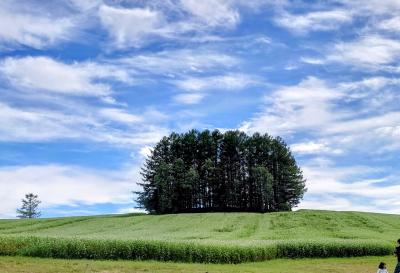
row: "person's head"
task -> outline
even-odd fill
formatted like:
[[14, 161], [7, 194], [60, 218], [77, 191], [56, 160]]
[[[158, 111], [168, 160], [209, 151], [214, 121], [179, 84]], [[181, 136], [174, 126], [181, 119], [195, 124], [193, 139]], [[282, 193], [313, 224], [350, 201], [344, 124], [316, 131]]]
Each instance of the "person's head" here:
[[378, 267], [380, 269], [386, 269], [386, 264], [387, 263], [381, 262]]
[[400, 239], [397, 240], [398, 245], [400, 245]]

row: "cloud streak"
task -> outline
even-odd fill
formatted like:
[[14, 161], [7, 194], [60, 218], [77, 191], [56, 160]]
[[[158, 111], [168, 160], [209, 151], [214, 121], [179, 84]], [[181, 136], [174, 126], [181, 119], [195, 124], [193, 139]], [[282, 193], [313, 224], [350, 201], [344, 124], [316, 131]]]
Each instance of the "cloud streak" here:
[[19, 5], [6, 0], [1, 2], [0, 7], [0, 42], [8, 46], [27, 46], [39, 49], [47, 47], [63, 41], [72, 39], [73, 34], [76, 27], [75, 22], [71, 17], [55, 17], [38, 13], [30, 13], [22, 9]]
[[281, 13], [274, 20], [276, 24], [285, 28], [297, 34], [305, 35], [310, 32], [319, 31], [327, 31], [334, 30], [339, 28], [343, 25], [351, 22], [353, 18], [352, 17], [351, 11], [340, 9], [336, 10], [316, 11], [303, 14], [293, 14], [286, 12]]
[[53, 165], [36, 165], [12, 167], [0, 167], [0, 185], [2, 185], [2, 191], [0, 191], [0, 197], [3, 201], [0, 210], [0, 218], [10, 218], [15, 217], [15, 210], [20, 206], [20, 201], [28, 191], [38, 194], [42, 202], [41, 209], [48, 210], [62, 205], [71, 206], [75, 206], [80, 204], [91, 205], [105, 203], [118, 203], [126, 205], [130, 203], [132, 197], [130, 192], [137, 187], [135, 183], [137, 178], [135, 168], [118, 171], [101, 171], [73, 166], [51, 164]]
[[26, 89], [78, 96], [105, 96], [111, 93], [111, 89], [110, 84], [99, 82], [101, 80], [113, 79], [118, 81], [129, 82], [130, 76], [125, 71], [112, 66], [108, 66], [90, 62], [84, 63], [77, 63], [67, 64], [45, 56], [35, 57], [27, 56], [29, 57], [17, 58], [8, 57], [0, 63], [0, 73], [8, 80], [10, 84], [17, 88]]

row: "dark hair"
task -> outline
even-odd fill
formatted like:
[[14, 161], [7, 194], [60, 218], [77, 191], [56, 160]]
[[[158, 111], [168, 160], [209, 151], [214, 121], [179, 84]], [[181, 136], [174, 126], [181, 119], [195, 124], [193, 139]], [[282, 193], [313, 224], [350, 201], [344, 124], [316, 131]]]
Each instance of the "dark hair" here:
[[397, 241], [400, 245], [400, 239], [399, 239]]
[[386, 265], [386, 263], [382, 262], [381, 262], [378, 267], [380, 269], [384, 269]]

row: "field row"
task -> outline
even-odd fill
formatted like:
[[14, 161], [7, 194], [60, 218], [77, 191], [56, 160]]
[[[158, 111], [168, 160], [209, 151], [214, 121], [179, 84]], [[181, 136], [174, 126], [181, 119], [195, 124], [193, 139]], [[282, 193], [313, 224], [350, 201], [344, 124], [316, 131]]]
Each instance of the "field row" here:
[[149, 260], [184, 262], [211, 263], [238, 263], [260, 261], [283, 258], [345, 257], [366, 256], [382, 256], [392, 254], [392, 244], [375, 241], [337, 240], [306, 241], [298, 240], [278, 241], [268, 244], [256, 243], [250, 246], [244, 246], [221, 244], [214, 244], [210, 245], [179, 242], [132, 240], [128, 241], [116, 240], [98, 240], [92, 239], [33, 237], [16, 237], [2, 236], [0, 240], [0, 255], [41, 257], [75, 259], [108, 259]]
[[166, 241], [187, 241], [212, 243], [216, 241], [234, 241], [238, 244], [246, 244], [250, 241], [269, 241], [295, 239], [335, 239], [364, 240], [377, 239], [388, 242], [393, 243], [398, 239], [398, 227], [400, 223], [400, 216], [368, 213], [350, 212], [306, 211], [271, 213], [264, 214], [256, 213], [208, 213], [186, 214], [152, 215], [131, 215], [59, 218], [45, 219], [0, 220], [0, 235], [57, 237], [68, 238], [125, 240], [126, 239], [140, 239], [145, 238], [149, 240]]
[[47, 273], [87, 273], [89, 272], [136, 273], [150, 272], [155, 273], [175, 273], [179, 272], [202, 273], [206, 272], [219, 273], [240, 273], [244, 272], [249, 273], [297, 273], [301, 272], [314, 273], [319, 273], [323, 272], [336, 273], [348, 272], [355, 273], [376, 272], [377, 266], [380, 261], [387, 261], [389, 273], [393, 271], [395, 264], [395, 260], [393, 256], [378, 257], [342, 258], [306, 259], [280, 259], [269, 261], [253, 263], [234, 264], [210, 264], [180, 263], [149, 261], [107, 261], [54, 259], [23, 257], [0, 257], [0, 266], [1, 272], [14, 273], [28, 272]]

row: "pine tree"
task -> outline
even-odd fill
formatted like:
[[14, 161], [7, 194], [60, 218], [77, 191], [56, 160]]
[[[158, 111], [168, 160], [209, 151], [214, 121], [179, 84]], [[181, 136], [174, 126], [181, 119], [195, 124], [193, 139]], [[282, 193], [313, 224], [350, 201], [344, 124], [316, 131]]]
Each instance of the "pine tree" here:
[[263, 212], [270, 211], [272, 207], [273, 191], [273, 177], [266, 168], [262, 166], [257, 166], [259, 167], [254, 167], [252, 171], [254, 179], [255, 190], [253, 194], [253, 197], [255, 205], [255, 210]]
[[26, 194], [24, 199], [22, 199], [22, 207], [19, 209], [17, 209], [17, 217], [22, 218], [37, 218], [41, 216], [41, 212], [38, 209], [38, 207], [41, 202], [38, 198], [38, 197], [39, 196], [32, 193], [28, 193], [30, 194]]

